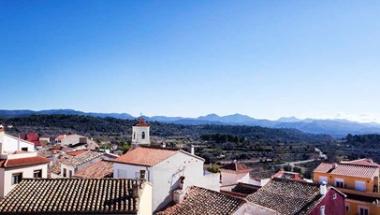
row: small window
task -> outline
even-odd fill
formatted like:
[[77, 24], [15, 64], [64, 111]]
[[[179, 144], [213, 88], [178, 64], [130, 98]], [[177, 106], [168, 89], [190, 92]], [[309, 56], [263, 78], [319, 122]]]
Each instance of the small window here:
[[41, 169], [39, 170], [34, 170], [33, 175], [34, 178], [42, 178], [42, 170]]
[[140, 179], [145, 179], [146, 177], [146, 171], [144, 170], [140, 170]]
[[366, 185], [365, 181], [355, 181], [355, 190], [360, 191], [366, 191]]
[[369, 212], [368, 208], [359, 208], [359, 215], [369, 215]]
[[136, 135], [134, 131], [133, 134], [133, 139], [136, 139]]
[[349, 213], [350, 209], [350, 206], [348, 205], [345, 206], [346, 212], [346, 214]]
[[337, 194], [335, 192], [333, 195], [333, 200], [336, 200], [337, 198]]
[[72, 176], [72, 170], [69, 170], [69, 178], [73, 177]]
[[12, 185], [14, 185], [20, 183], [22, 179], [22, 173], [15, 173], [13, 174], [12, 175]]
[[344, 182], [342, 181], [338, 181], [338, 179], [335, 183], [335, 186], [339, 188], [343, 188], [344, 186]]
[[63, 170], [63, 177], [67, 177], [67, 171], [64, 167]]
[[145, 132], [142, 132], [142, 139], [145, 139]]
[[26, 152], [28, 152], [28, 147], [23, 147], [22, 146], [21, 151]]

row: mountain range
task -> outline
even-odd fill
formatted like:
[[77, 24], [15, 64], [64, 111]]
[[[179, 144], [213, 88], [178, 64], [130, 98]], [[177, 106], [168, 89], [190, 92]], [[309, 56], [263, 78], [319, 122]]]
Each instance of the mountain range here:
[[[156, 121], [164, 123], [170, 123], [188, 125], [216, 124], [225, 125], [236, 125], [257, 126], [273, 128], [293, 128], [307, 133], [318, 134], [327, 134], [336, 137], [342, 137], [348, 134], [363, 134], [376, 133], [380, 134], [380, 124], [374, 123], [362, 123], [339, 119], [298, 119], [294, 117], [281, 118], [277, 120], [256, 119], [246, 115], [236, 114], [224, 116], [220, 116], [215, 114], [210, 114], [205, 116], [201, 116], [196, 118], [157, 116], [145, 116], [143, 117], [150, 121]], [[0, 117], [5, 118], [24, 117], [32, 115], [55, 115], [59, 114], [64, 115], [81, 115], [105, 118], [108, 117], [120, 119], [135, 119], [136, 117], [126, 113], [105, 113], [85, 112], [69, 109], [54, 109], [50, 110], [43, 110], [39, 111], [25, 110], [0, 110]]]

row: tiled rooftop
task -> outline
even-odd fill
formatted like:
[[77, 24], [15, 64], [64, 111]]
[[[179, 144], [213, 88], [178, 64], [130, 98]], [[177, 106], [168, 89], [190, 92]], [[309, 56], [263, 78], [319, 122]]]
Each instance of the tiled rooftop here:
[[3, 168], [21, 167], [26, 166], [31, 166], [36, 165], [45, 164], [49, 163], [49, 160], [46, 158], [39, 156], [34, 156], [36, 157], [32, 157], [20, 158], [14, 159], [0, 160], [0, 167]]
[[137, 185], [137, 181], [125, 179], [23, 179], [0, 203], [0, 214], [111, 214], [136, 214], [137, 211], [138, 199], [133, 193], [133, 184]]
[[371, 178], [379, 174], [379, 168], [378, 166], [370, 165], [364, 165], [352, 163], [344, 163], [334, 164], [326, 163], [322, 163], [313, 171], [315, 172], [324, 173], [328, 173], [338, 175], [357, 177], [366, 178]]
[[354, 164], [368, 166], [380, 167], [379, 164], [378, 164], [371, 159], [365, 158], [361, 159], [360, 159], [349, 161], [341, 161], [342, 164]]
[[136, 148], [131, 150], [126, 153], [115, 160], [117, 162], [129, 164], [141, 165], [146, 166], [153, 166], [170, 157], [179, 151], [175, 150], [159, 148], [138, 147]]
[[275, 178], [256, 192], [248, 196], [247, 200], [255, 204], [271, 209], [278, 211], [279, 213], [288, 215], [301, 213], [306, 208], [320, 197], [319, 189], [318, 185], [309, 183], [291, 180], [283, 179], [279, 179]]
[[79, 150], [68, 152], [65, 153], [69, 155], [71, 156], [75, 156], [74, 157], [86, 152], [88, 151], [84, 149], [85, 150]]
[[221, 167], [222, 170], [229, 170], [234, 171], [238, 173], [244, 173], [249, 172], [253, 169], [250, 168], [246, 165], [242, 163], [240, 163], [236, 161], [237, 162], [233, 162], [229, 164], [227, 164]]
[[104, 178], [112, 176], [113, 170], [112, 168], [113, 162], [110, 161], [100, 160], [78, 171], [74, 176], [79, 178], [98, 179]]
[[62, 160], [62, 163], [67, 165], [78, 166], [93, 160], [101, 157], [103, 153], [91, 151], [86, 151], [86, 152], [79, 154], [79, 155], [68, 158]]
[[245, 203], [245, 200], [227, 195], [225, 194], [197, 187], [191, 187], [186, 195], [184, 200], [180, 203], [170, 207], [161, 212], [157, 213], [160, 215], [204, 215], [202, 214], [216, 215], [231, 214], [238, 209], [241, 205]]

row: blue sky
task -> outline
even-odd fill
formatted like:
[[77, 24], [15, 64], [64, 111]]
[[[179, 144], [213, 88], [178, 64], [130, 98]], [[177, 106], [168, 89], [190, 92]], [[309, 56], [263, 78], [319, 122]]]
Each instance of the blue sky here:
[[380, 121], [380, 1], [253, 1], [108, 1], [83, 0], [79, 1], [35, 1], [0, 0], [0, 84], [2, 88], [0, 109], [34, 109], [71, 108], [84, 111], [107, 112], [126, 112], [136, 115], [142, 113], [147, 115], [194, 116], [215, 113], [222, 115], [240, 113], [259, 118], [275, 119], [284, 116], [323, 118], [345, 118], [362, 121]]

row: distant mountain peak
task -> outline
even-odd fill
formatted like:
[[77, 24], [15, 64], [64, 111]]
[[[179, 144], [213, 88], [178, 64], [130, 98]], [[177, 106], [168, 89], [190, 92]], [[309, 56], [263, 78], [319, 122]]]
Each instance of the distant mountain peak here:
[[[283, 117], [277, 120], [256, 119], [249, 116], [237, 113], [230, 115], [222, 116], [212, 113], [207, 115], [194, 118], [177, 117], [155, 116], [147, 117], [149, 116], [144, 116], [147, 120], [154, 121], [164, 122], [168, 123], [196, 125], [207, 124], [235, 125], [256, 126], [275, 128], [286, 128], [297, 129], [307, 133], [322, 134], [327, 134], [340, 137], [349, 134], [347, 133], [356, 134], [367, 134], [369, 133], [380, 134], [380, 124], [374, 123], [362, 123], [341, 119], [299, 119], [293, 116], [289, 117]], [[127, 113], [101, 113], [83, 112], [71, 109], [53, 109], [51, 110], [43, 110], [39, 111], [25, 110], [0, 110], [0, 117], [4, 118], [23, 117], [33, 115], [54, 115], [58, 114], [62, 115], [71, 115], [90, 116], [103, 118], [110, 117], [120, 119], [127, 119], [132, 120], [137, 118]]]

